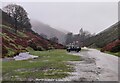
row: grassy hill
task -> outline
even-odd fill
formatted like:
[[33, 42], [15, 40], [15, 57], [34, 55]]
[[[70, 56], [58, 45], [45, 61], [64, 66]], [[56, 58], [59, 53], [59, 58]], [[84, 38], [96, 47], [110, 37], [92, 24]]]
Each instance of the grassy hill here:
[[27, 31], [23, 31], [19, 29], [17, 32], [18, 33], [15, 33], [12, 18], [7, 15], [6, 13], [1, 10], [0, 10], [2, 13], [2, 18], [1, 16], [0, 20], [2, 20], [2, 24], [0, 24], [0, 30], [1, 28], [0, 37], [2, 39], [2, 43], [1, 41], [0, 44], [2, 47], [2, 57], [10, 57], [15, 55], [19, 53], [24, 51], [35, 50], [48, 50], [50, 48], [54, 48], [59, 49], [63, 48], [63, 45], [49, 41], [50, 40], [45, 39], [33, 31], [31, 30]]
[[118, 25], [120, 25], [120, 23], [115, 23], [115, 24], [101, 32], [96, 35], [91, 37], [85, 41], [85, 45], [87, 46], [94, 47], [101, 48], [105, 46], [109, 43], [110, 43], [114, 41], [117, 39], [118, 39]]
[[120, 22], [118, 22], [116, 23], [110, 27], [106, 29], [100, 33], [96, 35], [91, 37], [85, 41], [85, 45], [91, 47], [97, 48], [101, 48], [102, 53], [103, 52], [107, 52], [113, 54], [117, 56], [120, 56], [120, 40], [118, 38], [118, 26], [120, 29]]
[[107, 51], [107, 52], [120, 57], [120, 40], [116, 40], [114, 41], [110, 43], [109, 43], [100, 50], [104, 52]]

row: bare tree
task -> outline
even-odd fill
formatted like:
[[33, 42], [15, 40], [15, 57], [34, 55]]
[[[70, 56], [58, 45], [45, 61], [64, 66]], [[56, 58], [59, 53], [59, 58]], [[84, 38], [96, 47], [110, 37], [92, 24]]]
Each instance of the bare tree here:
[[[28, 27], [31, 28], [30, 20], [27, 15], [27, 13], [24, 9], [24, 8], [19, 5], [14, 4], [10, 4], [6, 6], [3, 8], [4, 13], [5, 12], [14, 19], [14, 23], [15, 31], [17, 34], [18, 27], [23, 27], [28, 28]], [[22, 29], [23, 29], [24, 28], [22, 28]]]

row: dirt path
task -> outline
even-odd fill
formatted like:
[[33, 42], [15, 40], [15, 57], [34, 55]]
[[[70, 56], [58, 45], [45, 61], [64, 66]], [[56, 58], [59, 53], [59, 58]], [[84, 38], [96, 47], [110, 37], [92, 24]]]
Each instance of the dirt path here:
[[78, 53], [73, 53], [75, 52], [71, 53], [71, 54], [79, 56], [81, 56], [82, 60], [83, 61], [79, 61], [69, 62], [69, 63], [74, 65], [76, 71], [70, 74], [72, 75], [63, 79], [63, 80], [74, 81], [118, 81], [118, 57], [108, 54], [103, 53], [95, 49], [89, 49], [89, 51], [86, 51]]

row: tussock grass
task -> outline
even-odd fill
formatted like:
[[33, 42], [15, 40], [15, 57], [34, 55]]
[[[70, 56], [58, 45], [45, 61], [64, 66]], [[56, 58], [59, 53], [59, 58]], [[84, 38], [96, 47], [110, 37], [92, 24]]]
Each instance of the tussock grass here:
[[2, 69], [3, 80], [9, 80], [16, 81], [14, 80], [20, 81], [20, 80], [24, 81], [28, 81], [30, 79], [34, 80], [37, 79], [42, 79], [46, 78], [51, 79], [63, 78], [69, 75], [67, 72], [71, 72], [73, 71], [73, 67], [72, 69], [71, 65], [67, 64], [66, 61], [76, 61], [80, 60], [80, 57], [79, 56], [75, 56], [73, 55], [67, 54], [65, 50], [53, 50], [49, 51], [30, 51], [30, 54], [35, 55], [40, 57], [36, 59], [25, 60], [23, 61], [11, 61], [3, 62], [2, 65], [3, 66]]

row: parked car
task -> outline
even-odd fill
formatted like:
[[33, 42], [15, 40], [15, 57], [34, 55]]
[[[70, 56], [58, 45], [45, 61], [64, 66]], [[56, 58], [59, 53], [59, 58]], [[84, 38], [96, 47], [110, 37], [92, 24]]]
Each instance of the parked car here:
[[69, 52], [74, 51], [78, 52], [81, 51], [81, 47], [74, 45], [70, 45], [72, 46], [68, 46], [66, 50]]

